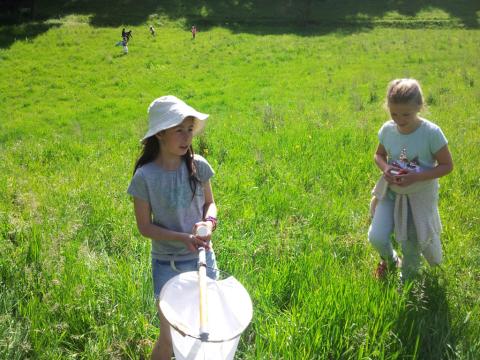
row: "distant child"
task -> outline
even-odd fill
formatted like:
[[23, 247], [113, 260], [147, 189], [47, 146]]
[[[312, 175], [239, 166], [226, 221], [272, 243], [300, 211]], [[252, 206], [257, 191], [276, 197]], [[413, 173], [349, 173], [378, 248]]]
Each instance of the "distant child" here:
[[[374, 158], [383, 175], [373, 190], [374, 197], [372, 204], [373, 219], [368, 234], [369, 241], [379, 253], [381, 260], [375, 272], [377, 277], [384, 277], [390, 268], [401, 267], [402, 280], [409, 279], [417, 273], [421, 266], [421, 253], [430, 265], [436, 265], [442, 262], [442, 249], [440, 240], [441, 224], [438, 209], [438, 179], [452, 171], [453, 164], [446, 137], [437, 125], [419, 116], [419, 112], [425, 104], [420, 85], [416, 79], [398, 79], [390, 82], [387, 92], [386, 103], [392, 119], [383, 124], [378, 134], [379, 142]], [[392, 247], [391, 238], [392, 232], [402, 247], [403, 262]]]
[[152, 36], [155, 36], [155, 30], [152, 24], [151, 26], [150, 24], [149, 29]]
[[194, 25], [191, 27], [192, 39], [195, 39], [197, 31], [197, 29], [195, 25]]
[[[182, 272], [197, 270], [198, 247], [202, 246], [206, 248], [207, 268], [207, 276], [216, 279], [216, 266], [215, 255], [210, 240], [217, 223], [217, 210], [214, 200], [210, 179], [214, 173], [210, 165], [202, 156], [193, 153], [192, 138], [202, 130], [209, 115], [197, 111], [176, 97], [171, 95], [161, 97], [153, 101], [148, 108], [149, 128], [142, 140], [143, 150], [135, 165], [134, 174], [127, 192], [133, 197], [137, 227], [142, 235], [152, 240], [152, 274], [157, 308], [160, 320], [160, 335], [152, 352], [152, 359], [171, 359], [172, 347], [169, 324], [161, 312], [158, 301], [161, 289], [169, 279]], [[209, 228], [206, 236], [195, 235], [200, 226]]]
[[132, 34], [132, 30], [126, 31], [125, 32], [125, 28], [123, 28], [122, 31], [122, 39], [126, 39], [127, 43], [133, 35]]
[[128, 52], [128, 42], [131, 36], [132, 31], [131, 30], [127, 32], [126, 33], [125, 28], [123, 28], [122, 31], [122, 40], [116, 43], [116, 46], [122, 46], [123, 48], [124, 53], [127, 54]]

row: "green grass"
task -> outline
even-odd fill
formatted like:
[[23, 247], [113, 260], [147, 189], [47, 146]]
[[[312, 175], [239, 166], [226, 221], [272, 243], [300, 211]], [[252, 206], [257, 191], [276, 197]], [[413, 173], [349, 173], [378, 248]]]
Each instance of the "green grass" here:
[[[220, 267], [238, 278], [250, 292], [254, 305], [254, 320], [242, 337], [237, 355], [242, 359], [435, 359], [444, 358], [477, 359], [480, 355], [480, 276], [479, 147], [480, 69], [477, 61], [480, 31], [457, 28], [418, 29], [372, 28], [303, 28], [257, 25], [201, 28], [196, 41], [191, 41], [187, 21], [157, 20], [157, 38], [150, 38], [146, 22], [132, 27], [134, 34], [127, 57], [115, 46], [120, 29], [89, 24], [86, 16], [67, 16], [29, 39], [9, 43], [0, 52], [1, 77], [0, 84], [0, 359], [146, 358], [158, 334], [150, 281], [149, 240], [141, 237], [135, 226], [132, 203], [125, 192], [140, 148], [138, 141], [146, 129], [146, 109], [152, 98], [173, 93], [211, 116], [205, 134], [195, 140], [195, 149], [206, 156], [216, 171], [213, 186], [221, 220], [214, 241]], [[379, 283], [371, 276], [378, 258], [366, 239], [370, 190], [379, 174], [372, 161], [378, 129], [388, 116], [382, 107], [386, 85], [391, 79], [408, 76], [420, 79], [430, 108], [424, 115], [441, 126], [449, 140], [455, 163], [455, 172], [441, 180], [440, 209], [444, 227], [443, 238], [445, 261], [440, 269], [428, 269], [414, 285], [399, 292], [396, 276]]]

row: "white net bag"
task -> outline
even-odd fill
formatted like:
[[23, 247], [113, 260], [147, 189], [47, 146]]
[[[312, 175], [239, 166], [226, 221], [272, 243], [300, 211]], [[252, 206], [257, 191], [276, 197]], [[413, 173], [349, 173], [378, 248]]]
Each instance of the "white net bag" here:
[[240, 336], [252, 319], [252, 303], [249, 295], [245, 288], [233, 277], [217, 281], [206, 277], [206, 305], [203, 305], [203, 315], [205, 322], [200, 322], [200, 297], [199, 272], [193, 271], [180, 274], [169, 280], [162, 289], [160, 296], [160, 307], [163, 314], [171, 326], [171, 331], [174, 353], [177, 360], [229, 360], [234, 358]]

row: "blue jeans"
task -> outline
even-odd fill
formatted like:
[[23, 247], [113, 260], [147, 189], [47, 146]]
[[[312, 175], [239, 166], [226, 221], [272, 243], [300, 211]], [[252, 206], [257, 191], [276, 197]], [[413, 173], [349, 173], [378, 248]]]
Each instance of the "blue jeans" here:
[[[392, 246], [391, 237], [394, 231], [394, 211], [395, 199], [392, 193], [388, 193], [383, 199], [378, 202], [369, 230], [368, 235], [369, 241], [379, 253], [382, 258], [389, 262], [395, 262], [398, 256]], [[402, 251], [403, 255], [402, 268], [402, 278], [407, 279], [415, 275], [418, 271], [421, 265], [421, 257], [422, 251], [417, 240], [416, 230], [413, 222], [411, 210], [409, 205], [408, 216], [409, 219], [407, 227], [407, 240], [402, 243]], [[442, 251], [440, 242], [433, 242], [423, 250], [423, 254], [431, 265], [437, 264], [441, 261], [442, 255]]]
[[[175, 276], [183, 272], [196, 271], [198, 270], [198, 259], [186, 260], [181, 261], [152, 259], [152, 274], [155, 300], [159, 298], [161, 290], [165, 283]], [[218, 269], [216, 263], [215, 255], [213, 250], [206, 252], [207, 276], [215, 280], [218, 278]]]

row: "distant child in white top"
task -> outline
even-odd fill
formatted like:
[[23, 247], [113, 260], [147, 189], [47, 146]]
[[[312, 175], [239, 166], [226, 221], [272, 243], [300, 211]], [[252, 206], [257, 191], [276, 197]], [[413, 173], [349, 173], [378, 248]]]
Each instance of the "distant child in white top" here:
[[151, 26], [150, 24], [149, 29], [152, 36], [155, 36], [155, 30], [152, 24]]
[[[206, 247], [207, 276], [216, 279], [216, 263], [212, 245], [210, 241], [217, 222], [217, 208], [215, 204], [210, 179], [214, 173], [210, 165], [202, 156], [194, 154], [192, 146], [192, 138], [203, 129], [208, 115], [197, 111], [174, 96], [159, 97], [151, 103], [148, 110], [149, 122], [149, 129], [142, 140], [144, 150], [135, 165], [135, 171], [127, 192], [133, 197], [137, 226], [141, 234], [152, 240], [152, 273], [154, 289], [154, 295], [157, 300], [157, 308], [160, 319], [160, 335], [152, 352], [152, 359], [171, 359], [172, 347], [169, 324], [161, 312], [158, 301], [162, 288], [169, 279], [182, 272], [198, 270], [198, 247]], [[198, 235], [196, 230], [200, 227], [207, 227], [206, 234]]]
[[[373, 216], [368, 235], [369, 241], [379, 253], [381, 260], [375, 272], [377, 277], [384, 277], [390, 268], [402, 267], [402, 278], [407, 279], [414, 276], [421, 266], [421, 253], [432, 266], [442, 262], [442, 250], [440, 240], [441, 223], [438, 213], [438, 179], [452, 171], [453, 163], [446, 139], [441, 129], [433, 123], [419, 116], [419, 113], [425, 104], [420, 84], [414, 79], [398, 79], [390, 82], [387, 91], [386, 102], [391, 118], [381, 128], [378, 133], [379, 143], [374, 156], [375, 163], [382, 172], [386, 189], [385, 194], [381, 199], [373, 199], [371, 209]], [[409, 225], [405, 227], [406, 239], [401, 241], [403, 262], [393, 248], [391, 242], [391, 233], [400, 234], [399, 222], [406, 217]]]

